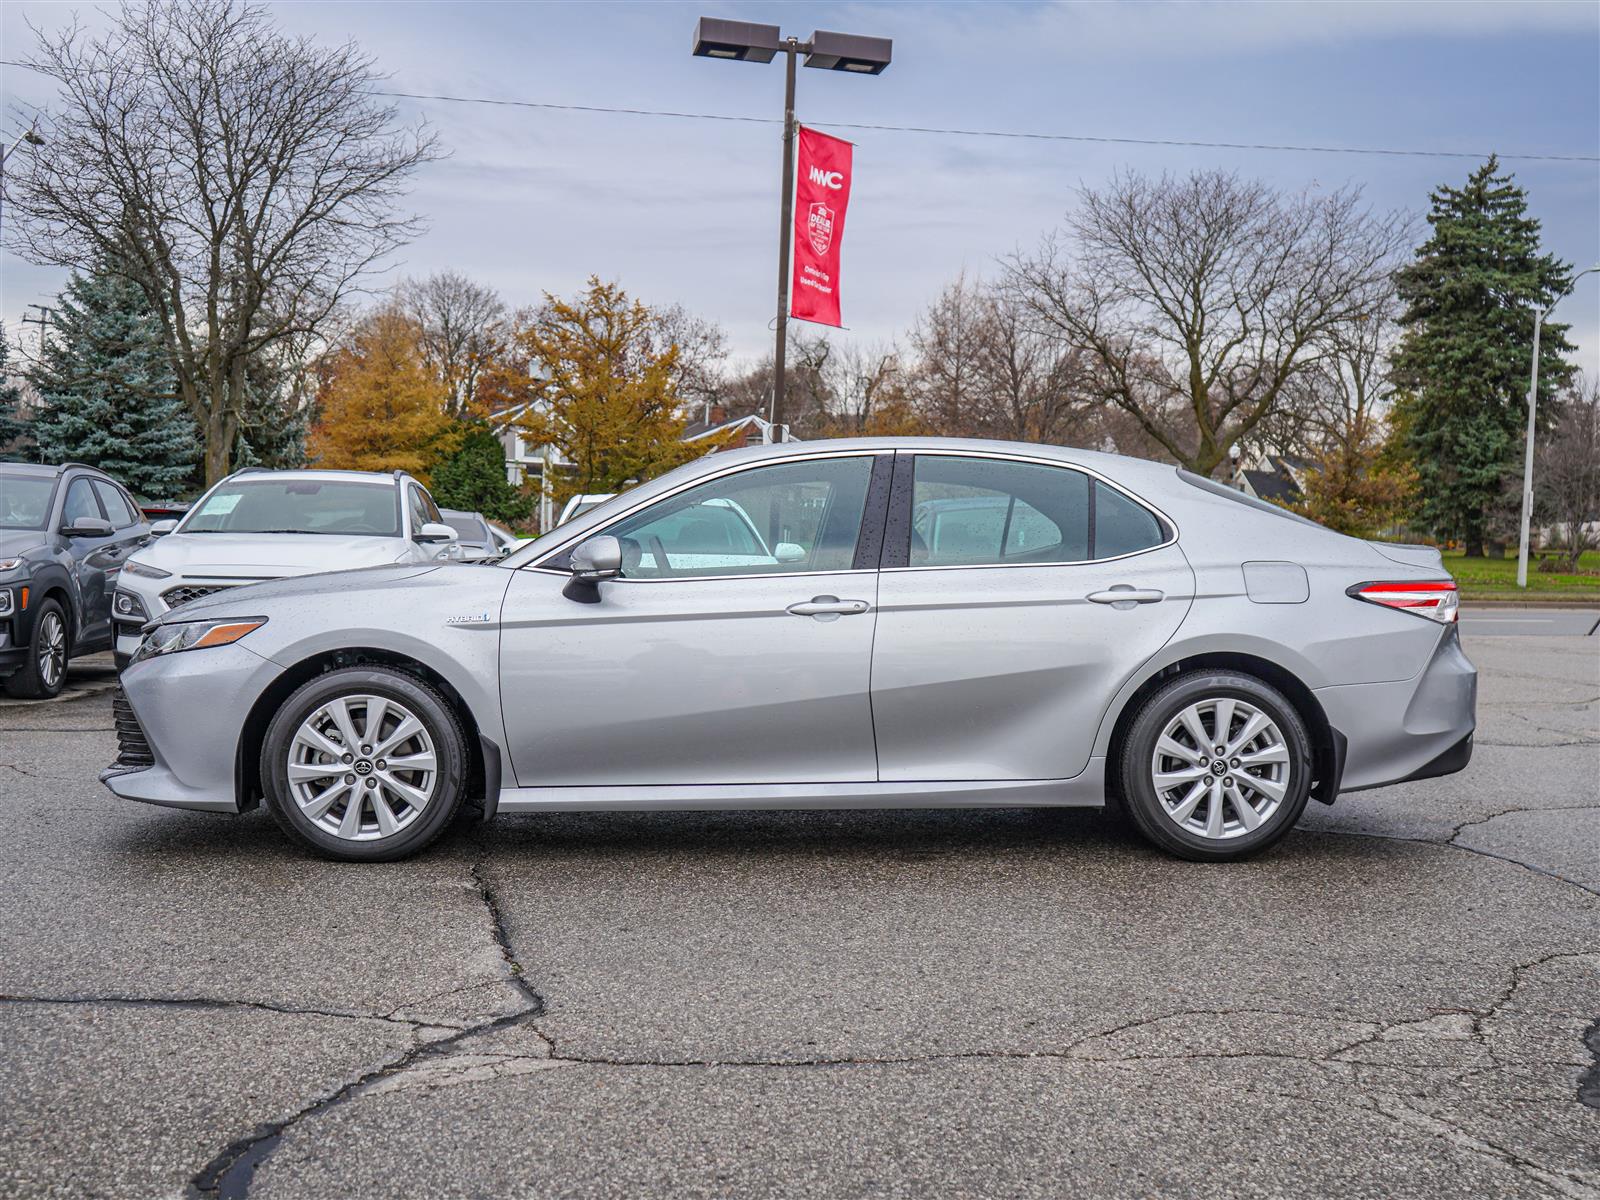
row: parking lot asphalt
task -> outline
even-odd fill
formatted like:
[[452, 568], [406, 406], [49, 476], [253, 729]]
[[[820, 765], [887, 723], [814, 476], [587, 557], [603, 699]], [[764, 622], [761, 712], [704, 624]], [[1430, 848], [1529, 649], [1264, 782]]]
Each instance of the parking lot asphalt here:
[[1482, 671], [1477, 752], [1466, 773], [1314, 804], [1295, 835], [1253, 862], [1213, 867], [1166, 859], [1096, 811], [539, 815], [461, 827], [420, 860], [361, 868], [305, 858], [261, 812], [238, 818], [172, 812], [116, 800], [94, 781], [114, 750], [106, 696], [0, 710], [0, 1048], [0, 1196], [418, 1197], [423, 1196], [1600, 1196], [1600, 639], [1498, 635], [1469, 622], [1465, 644]]

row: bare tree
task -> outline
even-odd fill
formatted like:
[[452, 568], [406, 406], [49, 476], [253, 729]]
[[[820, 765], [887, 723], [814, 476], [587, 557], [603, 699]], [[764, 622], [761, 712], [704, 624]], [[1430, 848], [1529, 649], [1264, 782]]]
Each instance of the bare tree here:
[[1230, 445], [1250, 433], [1282, 403], [1285, 389], [1312, 356], [1319, 335], [1369, 310], [1406, 238], [1406, 227], [1398, 217], [1377, 217], [1364, 207], [1358, 190], [1288, 196], [1225, 172], [1200, 172], [1183, 179], [1120, 175], [1105, 190], [1084, 189], [1081, 208], [1070, 220], [1072, 247], [1053, 235], [1033, 254], [1016, 256], [1009, 265], [1011, 279], [1038, 318], [1085, 356], [1086, 386], [1092, 395], [1133, 415], [1147, 434], [1183, 465], [1208, 476], [1227, 460]]
[[253, 357], [318, 329], [333, 310], [386, 255], [416, 234], [419, 225], [395, 212], [410, 172], [437, 152], [425, 129], [401, 129], [395, 110], [371, 95], [379, 81], [370, 58], [351, 45], [327, 48], [277, 32], [263, 6], [226, 0], [147, 0], [122, 9], [104, 36], [91, 36], [76, 24], [55, 35], [40, 32], [31, 65], [57, 80], [62, 101], [47, 117], [50, 154], [27, 156], [15, 180], [16, 244], [35, 262], [85, 269], [105, 258], [121, 261], [163, 317], [165, 340], [182, 395], [204, 432], [207, 482], [225, 475], [249, 391], [248, 375]]
[[693, 413], [721, 400], [726, 386], [725, 372], [727, 345], [725, 332], [714, 322], [691, 314], [679, 304], [656, 309], [652, 337], [662, 351], [669, 346], [676, 346], [675, 375], [676, 390], [686, 407]]
[[993, 299], [981, 283], [968, 281], [964, 274], [946, 287], [918, 320], [909, 337], [915, 356], [913, 379], [917, 405], [930, 427], [947, 436], [977, 435], [983, 433], [983, 411], [989, 407], [987, 373], [994, 343]]
[[1558, 416], [1549, 432], [1535, 448], [1535, 478], [1541, 518], [1550, 522], [1565, 553], [1568, 571], [1578, 571], [1583, 552], [1600, 546], [1600, 390], [1594, 380], [1580, 380], [1563, 399]]
[[397, 292], [401, 307], [416, 323], [421, 332], [421, 346], [424, 359], [446, 388], [448, 412], [459, 419], [475, 412], [478, 380], [488, 365], [505, 350], [510, 334], [505, 322], [505, 305], [496, 292], [455, 271], [442, 271], [421, 280], [407, 280]]

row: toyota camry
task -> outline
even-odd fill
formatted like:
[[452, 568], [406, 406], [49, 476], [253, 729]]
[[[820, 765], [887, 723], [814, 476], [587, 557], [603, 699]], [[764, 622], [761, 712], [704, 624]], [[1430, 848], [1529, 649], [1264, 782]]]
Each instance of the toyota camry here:
[[1262, 850], [1287, 835], [1310, 800], [1461, 770], [1471, 757], [1477, 675], [1458, 644], [1456, 589], [1435, 549], [1350, 538], [1170, 465], [1065, 448], [951, 439], [865, 439], [780, 445], [713, 454], [605, 502], [494, 564], [404, 563], [240, 587], [181, 605], [147, 624], [114, 701], [120, 758], [101, 777], [118, 796], [172, 807], [238, 813], [264, 802], [283, 829], [316, 852], [352, 860], [393, 860], [428, 846], [469, 802], [484, 815], [579, 810], [1116, 806], [1154, 843], [1188, 859], [1227, 860]]

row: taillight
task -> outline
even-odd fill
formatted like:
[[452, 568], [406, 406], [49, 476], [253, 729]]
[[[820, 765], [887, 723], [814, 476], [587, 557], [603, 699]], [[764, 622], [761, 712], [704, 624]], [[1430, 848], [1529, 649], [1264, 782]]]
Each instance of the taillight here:
[[1456, 582], [1447, 581], [1400, 581], [1363, 583], [1349, 589], [1347, 594], [1367, 602], [1405, 611], [1444, 624], [1456, 623], [1459, 611], [1459, 599]]

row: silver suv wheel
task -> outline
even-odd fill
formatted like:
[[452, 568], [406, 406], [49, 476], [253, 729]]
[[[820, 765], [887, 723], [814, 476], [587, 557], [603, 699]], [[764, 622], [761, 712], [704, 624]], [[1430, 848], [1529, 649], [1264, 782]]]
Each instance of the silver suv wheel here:
[[60, 615], [55, 610], [46, 610], [40, 619], [38, 638], [37, 669], [39, 677], [46, 688], [53, 692], [61, 683], [67, 663], [66, 626]]
[[422, 721], [405, 705], [387, 696], [352, 694], [334, 698], [311, 713], [296, 729], [287, 754], [287, 779], [292, 798], [305, 818], [324, 831], [346, 841], [371, 841], [392, 836], [410, 826], [434, 799], [440, 773], [435, 746]]
[[1150, 767], [1157, 800], [1167, 819], [1186, 832], [1213, 841], [1225, 841], [1251, 833], [1272, 817], [1291, 791], [1291, 757], [1281, 729], [1266, 713], [1240, 698], [1224, 696], [1201, 698], [1182, 709], [1166, 726], [1157, 741]]

